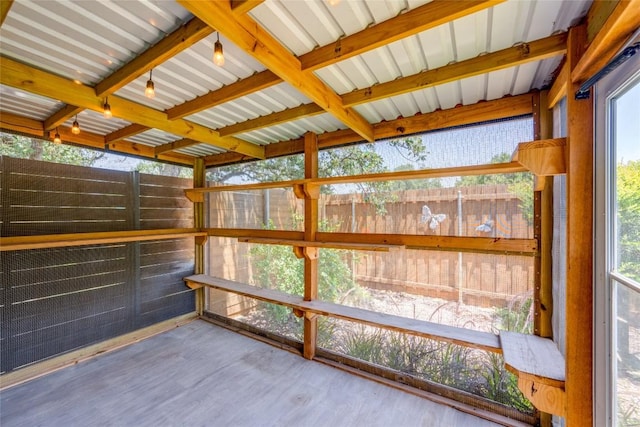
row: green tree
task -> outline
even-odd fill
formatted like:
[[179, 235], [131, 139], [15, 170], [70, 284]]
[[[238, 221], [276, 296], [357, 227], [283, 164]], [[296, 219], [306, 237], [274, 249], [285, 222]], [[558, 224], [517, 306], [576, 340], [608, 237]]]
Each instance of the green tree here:
[[64, 144], [55, 144], [49, 141], [26, 137], [12, 134], [0, 133], [0, 155], [4, 155], [17, 158], [46, 161], [67, 164], [85, 166], [91, 166], [99, 159], [104, 156], [104, 153], [89, 149], [81, 148]]
[[[250, 250], [250, 254], [253, 259], [254, 277], [256, 285], [270, 289], [276, 289], [294, 295], [304, 295], [304, 265], [302, 260], [296, 258], [290, 246], [280, 245], [256, 245]], [[358, 288], [352, 277], [352, 273], [347, 260], [347, 251], [323, 248], [319, 255], [318, 295], [319, 299], [332, 302], [337, 302], [351, 291]], [[291, 310], [283, 306], [270, 304], [265, 306], [265, 310], [269, 316], [272, 323], [291, 326], [293, 331], [297, 330], [299, 319], [295, 319], [290, 316]], [[331, 231], [332, 229], [326, 221], [321, 221], [318, 228], [322, 231]], [[294, 222], [301, 222], [302, 218], [294, 217]], [[266, 228], [273, 229], [273, 223], [269, 223]]]
[[618, 164], [617, 169], [617, 223], [619, 248], [620, 272], [639, 282], [640, 282], [640, 161], [630, 161], [625, 164]]
[[[293, 180], [304, 178], [304, 155], [299, 155], [289, 156], [221, 167], [211, 170], [208, 175], [208, 179], [221, 183], [234, 182], [263, 182]], [[384, 157], [377, 151], [375, 144], [360, 144], [346, 147], [320, 151], [319, 156], [319, 173], [320, 177], [359, 175], [363, 174], [389, 172]], [[398, 156], [418, 165], [425, 161], [428, 153], [420, 137], [410, 137], [391, 140], [384, 143], [393, 148]], [[355, 183], [358, 192], [364, 195], [365, 201], [372, 203], [380, 215], [386, 213], [384, 206], [387, 201], [391, 201], [394, 197], [389, 193], [393, 190], [391, 182]], [[330, 194], [336, 191], [331, 186], [323, 186], [321, 192]]]
[[187, 178], [193, 178], [193, 169], [186, 167], [171, 164], [152, 161], [142, 161], [136, 166], [136, 170], [142, 173], [157, 175]]
[[[490, 185], [503, 184], [507, 185], [508, 191], [516, 195], [520, 201], [520, 206], [522, 210], [523, 216], [530, 225], [533, 221], [533, 175], [529, 173], [510, 173], [508, 174], [496, 174], [461, 177], [456, 183], [457, 187], [481, 185]], [[490, 163], [506, 163], [511, 161], [511, 155], [507, 153], [502, 153], [492, 157]]]

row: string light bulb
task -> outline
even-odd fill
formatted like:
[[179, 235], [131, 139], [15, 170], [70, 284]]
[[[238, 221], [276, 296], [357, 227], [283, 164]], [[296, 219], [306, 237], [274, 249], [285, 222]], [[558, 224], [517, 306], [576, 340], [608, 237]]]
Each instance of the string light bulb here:
[[76, 135], [80, 133], [80, 128], [79, 124], [77, 120], [77, 114], [72, 125], [71, 132]]
[[54, 136], [53, 142], [56, 144], [60, 144], [62, 142], [61, 139], [59, 132], [58, 134], [58, 129], [56, 126], [56, 130]]
[[152, 70], [153, 72], [152, 68], [150, 71], [150, 75], [149, 79], [146, 84], [145, 94], [147, 98], [153, 99], [155, 96], [155, 90], [154, 83], [152, 80]]
[[223, 53], [223, 48], [222, 44], [219, 39], [219, 33], [217, 33], [217, 40], [214, 44], [214, 48], [213, 61], [215, 65], [219, 66], [223, 66], [225, 61]]
[[106, 97], [103, 106], [103, 116], [108, 119], [112, 117], [112, 113], [110, 105], [108, 102], [108, 97]]

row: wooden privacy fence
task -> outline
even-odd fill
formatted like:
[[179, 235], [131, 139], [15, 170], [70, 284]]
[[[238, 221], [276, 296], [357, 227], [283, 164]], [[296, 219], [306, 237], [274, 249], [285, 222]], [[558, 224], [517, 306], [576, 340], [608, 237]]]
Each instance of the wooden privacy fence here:
[[[367, 202], [362, 194], [322, 194], [320, 200], [320, 218], [332, 232], [468, 236], [504, 238], [533, 238], [532, 226], [523, 214], [520, 200], [503, 185], [479, 185], [470, 187], [409, 190], [394, 193], [394, 200], [385, 203], [385, 214], [378, 213], [375, 206]], [[387, 253], [351, 252], [346, 254], [357, 283], [367, 287], [432, 296], [485, 306], [492, 305], [503, 305], [510, 300], [530, 293], [533, 287], [534, 265], [532, 257], [522, 256], [403, 249]], [[247, 192], [222, 192], [209, 194], [209, 227], [259, 229], [270, 223], [276, 229], [303, 230], [297, 218], [302, 216], [303, 204], [289, 191], [282, 188]], [[252, 267], [247, 245], [228, 238], [211, 238], [211, 244], [210, 268], [212, 273], [239, 282], [252, 283]], [[447, 217], [433, 229], [421, 220], [425, 204], [435, 214], [443, 214]], [[491, 225], [490, 231], [477, 231], [478, 227], [486, 223]]]
[[[0, 285], [1, 347], [1, 371], [6, 372], [49, 357], [129, 332], [194, 310], [194, 294], [184, 286], [182, 278], [193, 273], [194, 245], [192, 239], [178, 238], [164, 240], [8, 251], [1, 251]], [[70, 233], [119, 231], [192, 227], [192, 205], [184, 196], [183, 189], [193, 186], [191, 180], [98, 169], [0, 157], [0, 231], [2, 237], [31, 236]]]

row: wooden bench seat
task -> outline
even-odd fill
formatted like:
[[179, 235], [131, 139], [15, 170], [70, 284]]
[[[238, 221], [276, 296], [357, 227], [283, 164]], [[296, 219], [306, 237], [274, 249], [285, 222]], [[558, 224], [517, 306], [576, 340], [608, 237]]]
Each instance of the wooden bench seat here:
[[518, 386], [527, 398], [539, 409], [545, 412], [561, 415], [565, 414], [564, 369], [564, 359], [552, 340], [531, 335], [502, 331], [499, 335], [388, 314], [322, 301], [305, 301], [302, 297], [271, 289], [266, 289], [225, 279], [200, 274], [189, 276], [184, 279], [188, 286], [193, 289], [208, 287], [288, 307], [298, 314], [308, 317], [318, 315], [332, 317], [413, 335], [503, 354], [506, 368], [518, 377]]
[[322, 301], [304, 301], [302, 297], [288, 294], [280, 291], [262, 288], [220, 278], [204, 275], [193, 275], [184, 279], [189, 287], [196, 288], [206, 286], [257, 299], [263, 301], [283, 305], [302, 312], [306, 315], [322, 315], [360, 323], [405, 333], [499, 353], [501, 349], [498, 336], [491, 333], [477, 331], [388, 314]]

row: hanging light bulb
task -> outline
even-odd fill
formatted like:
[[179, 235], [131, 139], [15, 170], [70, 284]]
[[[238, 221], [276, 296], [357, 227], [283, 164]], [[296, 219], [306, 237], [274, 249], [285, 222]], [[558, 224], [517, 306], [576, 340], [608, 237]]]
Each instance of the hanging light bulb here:
[[215, 65], [219, 66], [223, 66], [225, 61], [224, 58], [223, 52], [223, 48], [222, 44], [219, 39], [219, 33], [217, 33], [217, 40], [214, 44], [214, 48], [213, 61]]
[[110, 105], [108, 102], [108, 98], [107, 96], [103, 105], [103, 116], [108, 119], [112, 117], [112, 114]]
[[58, 134], [58, 129], [56, 126], [56, 130], [54, 136], [53, 142], [56, 144], [60, 144], [62, 142], [61, 139], [59, 132]]
[[152, 99], [155, 95], [155, 91], [154, 84], [152, 80], [152, 70], [150, 70], [150, 75], [149, 80], [148, 80], [146, 85], [145, 94], [148, 98]]
[[77, 114], [72, 125], [71, 132], [76, 135], [80, 133], [80, 128], [79, 124], [77, 120]]

